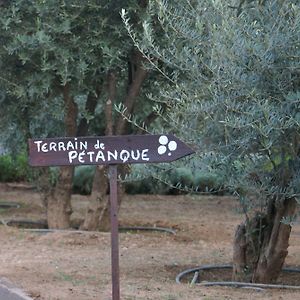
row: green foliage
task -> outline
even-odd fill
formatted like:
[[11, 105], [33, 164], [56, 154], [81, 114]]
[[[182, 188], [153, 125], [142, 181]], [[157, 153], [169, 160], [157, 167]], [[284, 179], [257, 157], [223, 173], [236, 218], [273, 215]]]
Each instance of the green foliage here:
[[[198, 191], [199, 192], [212, 193], [223, 192], [224, 179], [216, 174], [205, 173], [204, 171], [198, 172], [200, 171], [195, 170], [195, 174], [192, 169], [180, 167], [164, 172], [164, 176], [162, 181], [159, 173], [155, 177], [153, 171], [149, 171], [144, 165], [137, 165], [132, 168], [131, 175], [123, 181], [126, 193], [131, 194], [172, 194], [182, 192], [186, 193]], [[76, 166], [73, 181], [73, 192], [86, 195], [91, 193], [92, 189], [93, 178], [95, 170], [95, 166]], [[53, 181], [57, 180], [57, 168], [51, 168], [51, 177]], [[161, 172], [162, 170], [157, 171]]]
[[156, 194], [167, 194], [190, 193], [224, 193], [224, 178], [219, 174], [195, 168], [191, 166], [185, 167], [179, 166], [181, 167], [172, 166], [160, 167], [154, 166], [137, 165], [132, 167], [130, 176], [126, 178], [125, 182], [126, 192], [133, 194], [143, 193]]
[[[125, 7], [138, 27], [143, 17], [143, 10], [140, 6], [138, 0], [114, 1], [99, 0], [66, 2], [58, 0], [41, 1], [15, 0], [1, 6], [0, 15], [0, 39], [1, 43], [0, 56], [0, 66], [1, 70], [0, 81], [0, 103], [1, 107], [0, 116], [1, 141], [10, 149], [16, 149], [21, 142], [27, 142], [28, 137], [48, 137], [64, 134], [64, 115], [63, 88], [67, 85], [78, 106], [78, 119], [86, 119], [90, 124], [91, 132], [104, 133], [105, 123], [103, 104], [107, 102], [106, 85], [108, 71], [114, 70], [118, 81], [116, 103], [123, 101], [128, 83], [128, 62], [133, 48], [133, 44], [125, 29], [120, 16], [121, 9]], [[88, 95], [97, 95], [101, 90], [101, 97], [98, 102], [95, 115], [91, 115], [87, 109], [86, 104]], [[148, 111], [152, 109], [144, 105]]]
[[[73, 84], [76, 89], [94, 89], [94, 83], [109, 70], [124, 63], [121, 58], [126, 57], [131, 46], [131, 42], [127, 38], [127, 48], [125, 31], [121, 26], [119, 14], [121, 7], [121, 1], [108, 2], [104, 1], [74, 1], [70, 4], [57, 0], [51, 0], [46, 2], [36, 1], [29, 1], [19, 0], [1, 9], [0, 19], [3, 31], [1, 37], [4, 43], [3, 55], [7, 55], [11, 59], [17, 60], [19, 69], [14, 71], [18, 81], [17, 86], [11, 81], [11, 92], [19, 98], [27, 97], [34, 98], [49, 92], [68, 82]], [[133, 6], [134, 0], [123, 3], [129, 10], [137, 9], [137, 5]]]
[[179, 186], [188, 187], [192, 188], [194, 185], [194, 178], [191, 170], [187, 168], [181, 167], [179, 168], [172, 169], [169, 176], [171, 178], [169, 179], [173, 187], [174, 186]]
[[[153, 57], [170, 67], [161, 70], [170, 81], [170, 86], [161, 86], [161, 93], [159, 101], [165, 103], [169, 112], [163, 116], [166, 126], [183, 138], [198, 147], [197, 155], [203, 166], [209, 166], [212, 173], [219, 172], [225, 175], [226, 185], [237, 194], [244, 197], [251, 194], [261, 209], [265, 209], [266, 199], [276, 198], [279, 202], [286, 198], [299, 197], [300, 135], [299, 115], [300, 111], [300, 82], [299, 69], [300, 55], [299, 51], [300, 35], [300, 1], [269, 0], [265, 1], [212, 1], [200, 0], [179, 2], [155, 0], [150, 2], [150, 11], [153, 17], [144, 23], [144, 36], [141, 43], [133, 32], [128, 18], [124, 12], [123, 17], [128, 30], [140, 48], [151, 61]], [[157, 25], [163, 30], [164, 46], [158, 46]], [[154, 69], [160, 66], [152, 64]]]
[[15, 169], [15, 174], [16, 178], [19, 178], [19, 180], [29, 180], [31, 176], [30, 172], [31, 174], [30, 168], [28, 164], [28, 158], [26, 154], [25, 153], [21, 153], [15, 157], [14, 163]]
[[51, 186], [55, 186], [57, 183], [59, 179], [59, 167], [49, 167], [49, 176], [48, 181], [49, 179], [49, 185]]
[[8, 155], [3, 155], [1, 156], [0, 157], [0, 181], [2, 182], [13, 181], [12, 179], [14, 178], [15, 172], [13, 164], [12, 157]]
[[82, 194], [87, 195], [85, 194], [90, 194], [92, 190], [93, 177], [95, 172], [95, 166], [77, 166], [75, 169], [73, 181], [73, 191], [76, 193]]
[[28, 162], [27, 155], [23, 153], [22, 153], [20, 154], [19, 154], [14, 157], [8, 154], [0, 156], [0, 182], [10, 182], [25, 181], [29, 181], [34, 177], [34, 173], [28, 165]]
[[164, 181], [170, 186], [169, 193], [181, 193], [179, 192], [188, 193], [196, 193], [219, 194], [223, 194], [226, 192], [224, 188], [225, 181], [224, 177], [217, 173], [212, 173], [211, 171], [199, 168], [193, 168], [190, 166], [186, 167], [176, 167], [171, 170], [164, 175]]
[[[164, 184], [158, 182], [151, 177], [147, 178], [143, 178], [128, 180], [124, 182], [125, 189], [126, 193], [131, 194], [163, 194], [168, 191], [168, 187]], [[73, 181], [73, 191], [80, 194], [87, 195], [91, 193], [94, 174], [95, 172], [95, 166], [77, 166], [75, 169]], [[135, 177], [135, 173], [130, 176]]]
[[194, 187], [196, 187], [197, 191], [203, 192], [214, 193], [219, 193], [224, 194], [225, 190], [224, 186], [226, 181], [225, 178], [215, 173], [207, 173], [201, 170], [200, 170], [195, 174], [194, 181]]
[[142, 179], [133, 181], [129, 181], [124, 184], [126, 193], [131, 194], [167, 194], [169, 189], [168, 186], [158, 181], [151, 177], [150, 177]]

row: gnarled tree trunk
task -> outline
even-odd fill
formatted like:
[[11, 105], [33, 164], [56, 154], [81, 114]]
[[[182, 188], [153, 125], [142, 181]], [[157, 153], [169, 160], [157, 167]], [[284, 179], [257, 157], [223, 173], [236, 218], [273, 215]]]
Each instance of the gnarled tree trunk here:
[[[110, 206], [109, 199], [106, 195], [108, 187], [107, 176], [105, 176], [106, 170], [107, 169], [98, 167], [94, 177], [93, 188], [90, 204], [88, 206], [86, 216], [81, 228], [85, 230], [99, 230], [106, 231], [110, 230]], [[126, 108], [126, 113], [131, 114], [134, 108], [135, 102], [141, 90], [143, 84], [149, 72], [143, 67], [143, 57], [141, 53], [135, 50], [129, 65], [130, 71], [128, 74], [130, 74], [128, 89], [123, 103]], [[112, 134], [122, 135], [127, 133], [127, 122], [121, 115], [115, 121], [113, 117], [113, 107], [115, 99], [117, 82], [115, 72], [111, 70], [108, 74], [107, 79], [107, 83], [108, 97], [105, 108], [106, 130], [106, 135], [114, 135]], [[123, 191], [121, 184], [119, 184], [118, 193], [118, 206], [120, 207]], [[119, 173], [126, 174], [129, 169], [125, 166], [119, 169]]]
[[72, 181], [74, 169], [73, 167], [61, 167], [60, 170], [58, 181], [55, 187], [51, 192], [47, 200], [47, 219], [49, 228], [60, 229], [65, 229], [70, 227], [70, 217], [72, 213], [71, 201], [72, 187]]
[[[110, 202], [108, 193], [109, 191], [109, 184], [107, 175], [108, 171], [108, 167], [104, 166], [97, 166], [96, 171], [94, 176], [92, 194], [88, 206], [83, 224], [81, 226], [81, 230], [96, 231], [96, 230], [103, 231], [110, 231]], [[123, 188], [121, 183], [118, 183], [118, 208], [120, 206], [124, 192]], [[127, 168], [118, 167], [119, 171], [122, 174]]]
[[[64, 229], [70, 227], [70, 217], [72, 213], [71, 203], [72, 187], [74, 167], [60, 167], [59, 175], [58, 180], [55, 186], [49, 194], [47, 198], [47, 219], [49, 228], [58, 229]], [[77, 126], [76, 122], [77, 118], [77, 106], [71, 94], [70, 87], [67, 83], [63, 88], [63, 95], [65, 110], [65, 128], [67, 136], [76, 136]]]
[[283, 218], [287, 218], [291, 217], [295, 214], [296, 206], [296, 201], [293, 197], [288, 199], [280, 200], [271, 199], [269, 203], [268, 210], [265, 214], [257, 213], [252, 219], [248, 220], [237, 227], [234, 241], [233, 258], [233, 280], [238, 281], [261, 283], [275, 283], [279, 276], [286, 257], [288, 253], [289, 239], [291, 230], [291, 226], [282, 222]]
[[[94, 176], [92, 187], [92, 194], [91, 194], [84, 221], [80, 228], [83, 230], [94, 231], [94, 230], [109, 231], [110, 229], [110, 220], [107, 214], [109, 204], [109, 200], [107, 194], [108, 190], [107, 167], [105, 166], [97, 166]], [[113, 107], [116, 91], [116, 74], [112, 71], [108, 71], [107, 82], [108, 98], [106, 102], [105, 110], [106, 128], [106, 135], [113, 135], [114, 130], [113, 121]]]

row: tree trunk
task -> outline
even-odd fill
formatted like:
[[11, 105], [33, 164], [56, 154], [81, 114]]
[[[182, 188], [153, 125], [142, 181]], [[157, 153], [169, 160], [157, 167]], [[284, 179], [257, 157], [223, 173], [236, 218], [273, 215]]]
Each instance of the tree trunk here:
[[288, 253], [289, 239], [291, 231], [291, 226], [286, 224], [282, 223], [282, 219], [285, 218], [293, 217], [295, 213], [296, 207], [296, 199], [285, 199], [285, 201], [277, 207], [274, 216], [274, 221], [272, 224], [272, 229], [263, 242], [257, 266], [253, 276], [253, 282], [269, 283], [276, 282], [280, 273], [286, 257]]
[[291, 230], [291, 226], [282, 222], [282, 218], [289, 218], [294, 216], [296, 208], [296, 200], [292, 198], [281, 200], [272, 199], [269, 204], [268, 211], [264, 214], [258, 213], [252, 218], [237, 227], [234, 241], [233, 258], [233, 280], [238, 281], [261, 283], [276, 283], [279, 276], [286, 257], [288, 253], [289, 239]]
[[[59, 175], [57, 183], [47, 198], [47, 215], [48, 227], [52, 229], [64, 229], [70, 227], [70, 218], [72, 211], [71, 204], [72, 186], [74, 171], [74, 167], [70, 166], [71, 167], [60, 167]], [[77, 118], [77, 106], [70, 92], [70, 87], [67, 83], [63, 88], [63, 95], [65, 110], [65, 119], [64, 117], [66, 136], [76, 136], [77, 126], [76, 122]]]
[[[108, 188], [107, 177], [106, 173], [108, 168], [102, 165], [96, 167], [96, 171], [95, 171], [92, 189], [92, 194], [91, 194], [89, 202], [84, 221], [80, 229], [83, 230], [94, 231], [98, 230], [109, 231], [109, 217], [106, 222], [100, 222], [102, 216], [104, 212], [107, 208], [107, 192]], [[101, 223], [101, 228], [99, 227]]]
[[[107, 196], [108, 188], [107, 171], [107, 167], [103, 166], [97, 166], [94, 176], [92, 187], [92, 194], [91, 194], [84, 221], [81, 227], [82, 230], [95, 231], [95, 230], [108, 231], [110, 230], [110, 219], [107, 213], [109, 201]], [[116, 74], [112, 71], [108, 71], [107, 82], [108, 98], [106, 102], [105, 110], [106, 128], [105, 135], [113, 135], [113, 107], [116, 91]]]
[[[97, 166], [93, 182], [92, 194], [89, 203], [83, 224], [81, 226], [81, 230], [96, 231], [96, 230], [103, 231], [110, 231], [110, 201], [108, 193], [109, 185], [107, 174], [108, 170], [107, 166]], [[118, 208], [120, 206], [124, 192], [122, 185], [119, 182], [118, 187]], [[123, 168], [119, 168], [122, 172]]]
[[[126, 96], [123, 102], [124, 106], [126, 109], [126, 115], [130, 115], [133, 111], [136, 100], [141, 90], [142, 86], [145, 81], [149, 71], [145, 69], [143, 65], [144, 57], [143, 59], [143, 54], [138, 51], [134, 51], [129, 65], [129, 75], [128, 82], [129, 82]], [[124, 134], [127, 130], [127, 120], [121, 114], [116, 123], [116, 127], [115, 132], [118, 136]]]
[[[97, 171], [95, 172], [93, 184], [93, 189], [90, 201], [84, 221], [81, 227], [84, 230], [93, 230], [110, 231], [110, 204], [109, 199], [107, 196], [108, 185], [107, 176], [104, 174], [107, 172], [106, 168], [101, 167], [97, 167]], [[129, 65], [128, 80], [129, 83], [127, 92], [125, 97], [123, 103], [126, 108], [126, 113], [131, 114], [134, 108], [135, 102], [141, 90], [143, 84], [149, 72], [143, 67], [143, 54], [135, 50]], [[109, 70], [107, 78], [107, 85], [108, 97], [105, 108], [106, 132], [105, 130], [106, 135], [114, 135], [112, 134], [122, 135], [127, 132], [127, 122], [121, 115], [116, 121], [113, 117], [113, 107], [115, 99], [117, 83], [115, 71]], [[118, 207], [120, 207], [124, 191], [120, 183], [118, 186]], [[124, 175], [128, 170], [127, 166], [122, 166], [119, 170], [119, 174]]]
[[72, 167], [61, 167], [57, 185], [55, 187], [52, 191], [47, 200], [47, 215], [48, 227], [52, 229], [63, 229], [70, 228], [70, 218], [72, 211], [71, 205], [72, 183], [74, 168]]
[[[93, 115], [95, 114], [95, 109], [96, 109], [101, 91], [100, 87], [97, 87], [95, 93], [90, 92], [87, 97], [87, 102], [86, 100], [85, 109], [88, 114]], [[89, 127], [89, 123], [85, 116], [80, 121], [77, 128], [77, 136], [86, 136], [88, 132]]]

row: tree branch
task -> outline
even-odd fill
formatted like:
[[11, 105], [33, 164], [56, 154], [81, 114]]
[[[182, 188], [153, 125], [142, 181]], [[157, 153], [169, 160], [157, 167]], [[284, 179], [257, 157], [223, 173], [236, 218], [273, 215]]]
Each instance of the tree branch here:
[[[96, 94], [90, 92], [88, 95], [85, 107], [85, 109], [89, 114], [93, 115], [95, 111], [98, 101], [101, 91], [99, 87], [97, 90], [96, 88]], [[89, 126], [88, 120], [85, 117], [81, 119], [77, 129], [77, 136], [86, 136], [88, 132]]]
[[113, 135], [114, 131], [113, 120], [113, 106], [115, 101], [116, 89], [116, 77], [114, 72], [113, 71], [109, 71], [107, 81], [108, 79], [108, 99], [106, 103], [105, 109], [106, 127], [106, 135]]
[[142, 134], [147, 133], [147, 129], [155, 120], [158, 116], [158, 114], [156, 112], [152, 111], [145, 119], [143, 123], [142, 122], [142, 126], [138, 128], [137, 133], [138, 134]]
[[139, 2], [138, 3], [141, 8], [146, 8], [148, 4], [148, 0], [139, 0]]
[[[147, 133], [147, 128], [158, 118], [160, 114], [155, 111], [152, 111], [144, 120], [142, 124], [143, 124], [142, 126], [138, 128], [137, 133], [138, 134], [142, 134]], [[165, 111], [166, 107], [166, 104], [162, 104], [162, 111]]]
[[[147, 76], [148, 72], [143, 66], [143, 55], [139, 51], [135, 51], [132, 61], [136, 69], [133, 75], [133, 79], [131, 84], [130, 85], [126, 96], [124, 100], [124, 107], [125, 107], [128, 114], [132, 113], [132, 112], [136, 99]], [[121, 114], [116, 125], [116, 135], [120, 135], [124, 134], [126, 127], [126, 118], [125, 120]]]
[[77, 131], [77, 126], [76, 121], [77, 119], [78, 109], [73, 97], [70, 92], [70, 86], [68, 82], [63, 88], [63, 97], [65, 108], [65, 115], [64, 119], [65, 123], [65, 132], [67, 136], [75, 136]]

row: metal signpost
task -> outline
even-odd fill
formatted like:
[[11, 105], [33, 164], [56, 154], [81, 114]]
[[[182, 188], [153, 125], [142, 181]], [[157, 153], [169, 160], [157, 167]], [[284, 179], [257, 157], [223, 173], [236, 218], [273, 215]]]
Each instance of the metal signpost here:
[[120, 300], [119, 263], [118, 213], [117, 188], [117, 164], [150, 163], [170, 162], [194, 153], [194, 151], [173, 135], [129, 135], [127, 136], [80, 137], [49, 138], [43, 139], [29, 139], [29, 164], [32, 166], [47, 166], [90, 165], [109, 165], [110, 199], [111, 239], [112, 288], [112, 300]]

